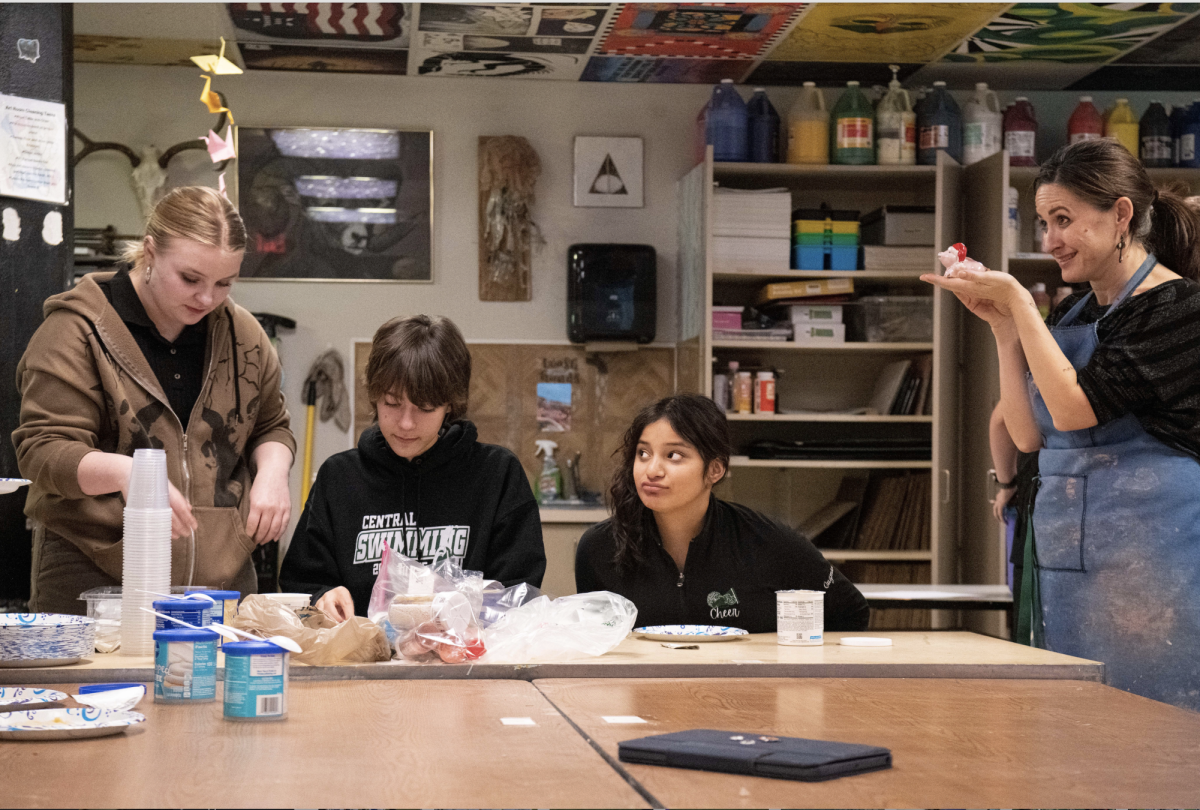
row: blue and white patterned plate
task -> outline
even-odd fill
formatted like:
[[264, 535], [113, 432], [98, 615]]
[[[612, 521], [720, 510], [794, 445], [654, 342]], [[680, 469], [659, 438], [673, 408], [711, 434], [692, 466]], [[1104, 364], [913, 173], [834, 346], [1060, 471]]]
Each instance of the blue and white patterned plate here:
[[0, 494], [8, 494], [16, 491], [20, 487], [33, 483], [29, 479], [17, 478], [0, 478]]
[[49, 740], [97, 737], [121, 733], [131, 726], [145, 721], [145, 716], [138, 712], [101, 710], [89, 707], [85, 708], [53, 709], [0, 713], [0, 739], [20, 740], [25, 739]]
[[45, 666], [73, 663], [94, 652], [96, 620], [82, 616], [40, 613], [20, 614], [0, 614], [0, 667]]
[[662, 641], [675, 641], [684, 640], [695, 642], [731, 641], [749, 635], [745, 629], [725, 626], [695, 625], [677, 625], [664, 625], [635, 628], [634, 633], [646, 639]]
[[61, 702], [67, 698], [66, 694], [55, 690], [23, 687], [0, 687], [0, 712], [14, 711], [20, 708], [44, 704], [53, 704]]

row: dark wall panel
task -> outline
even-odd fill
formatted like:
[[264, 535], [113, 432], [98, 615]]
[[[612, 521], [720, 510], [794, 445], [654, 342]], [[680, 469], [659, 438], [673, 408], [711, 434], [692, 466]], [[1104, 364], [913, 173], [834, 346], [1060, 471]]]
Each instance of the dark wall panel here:
[[[11, 434], [18, 424], [20, 400], [15, 384], [15, 368], [29, 339], [42, 320], [42, 303], [47, 296], [63, 290], [69, 277], [73, 251], [73, 208], [0, 196], [0, 208], [14, 208], [22, 224], [18, 241], [0, 240], [0, 477], [19, 477]], [[72, 7], [66, 4], [0, 3], [0, 93], [67, 104], [68, 127], [72, 117]], [[31, 543], [23, 510], [27, 489], [23, 488], [12, 494], [0, 496], [0, 603], [28, 598]], [[42, 239], [42, 221], [50, 211], [59, 211], [63, 220], [63, 242], [55, 247]], [[33, 62], [18, 57], [18, 39], [38, 40], [38, 58]]]

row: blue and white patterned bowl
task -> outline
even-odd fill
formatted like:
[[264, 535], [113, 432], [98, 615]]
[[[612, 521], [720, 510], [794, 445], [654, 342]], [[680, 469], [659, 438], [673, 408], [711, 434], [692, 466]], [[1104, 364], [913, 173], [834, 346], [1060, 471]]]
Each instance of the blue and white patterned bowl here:
[[71, 663], [91, 654], [94, 648], [96, 620], [81, 616], [42, 613], [20, 614], [0, 614], [0, 667], [53, 665]]
[[55, 690], [24, 687], [0, 687], [0, 713], [25, 709], [31, 706], [57, 703], [67, 699], [67, 694]]
[[121, 733], [131, 726], [145, 721], [145, 716], [138, 712], [106, 710], [88, 707], [84, 708], [53, 709], [0, 713], [0, 739], [30, 739], [47, 740], [95, 737]]
[[701, 625], [677, 624], [675, 625], [664, 625], [635, 628], [634, 633], [646, 639], [664, 641], [675, 641], [684, 640], [694, 642], [721, 641], [730, 641], [749, 635], [748, 631], [736, 627]]

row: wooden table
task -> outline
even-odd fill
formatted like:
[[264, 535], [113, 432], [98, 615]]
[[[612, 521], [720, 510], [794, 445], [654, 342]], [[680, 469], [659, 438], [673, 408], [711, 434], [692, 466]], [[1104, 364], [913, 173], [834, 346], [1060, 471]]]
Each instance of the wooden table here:
[[[696, 728], [706, 728], [834, 740], [884, 746], [893, 750], [894, 768], [818, 784], [618, 763], [662, 807], [1195, 807], [1200, 796], [1200, 715], [1093, 683], [1073, 681], [1011, 680], [1006, 681], [775, 679], [595, 680], [538, 680], [535, 685], [597, 745], [616, 761], [620, 740]], [[646, 724], [612, 725], [602, 716], [640, 716]]]
[[[736, 641], [698, 644], [696, 649], [667, 649], [659, 642], [631, 637], [605, 656], [555, 663], [518, 666], [493, 664], [425, 665], [401, 661], [327, 667], [291, 666], [291, 677], [296, 680], [387, 679], [481, 679], [602, 678], [781, 677], [1059, 679], [1103, 681], [1103, 664], [963, 631], [876, 632], [868, 633], [828, 633], [825, 645], [817, 647], [790, 647], [777, 645], [775, 633], [757, 634]], [[85, 662], [67, 667], [0, 670], [0, 685], [36, 685], [72, 680], [88, 682], [153, 680], [153, 664], [151, 659], [99, 654]], [[892, 638], [893, 647], [843, 647], [836, 642], [844, 635], [872, 635]]]
[[[0, 807], [506, 807], [567, 806], [646, 807], [647, 803], [528, 682], [361, 681], [340, 683], [292, 683], [289, 690], [289, 718], [281, 722], [240, 723], [223, 720], [219, 688], [217, 703], [192, 706], [154, 704], [149, 695], [138, 707], [148, 721], [119, 736], [57, 742], [0, 741]], [[501, 717], [531, 717], [536, 726], [503, 725]], [[53, 686], [72, 695], [75, 684]]]

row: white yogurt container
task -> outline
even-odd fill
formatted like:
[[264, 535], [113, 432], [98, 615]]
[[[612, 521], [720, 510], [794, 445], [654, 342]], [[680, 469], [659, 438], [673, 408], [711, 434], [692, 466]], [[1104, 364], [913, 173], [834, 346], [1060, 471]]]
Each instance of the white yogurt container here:
[[777, 641], [779, 645], [798, 646], [819, 646], [823, 644], [824, 604], [824, 592], [808, 590], [777, 590]]

